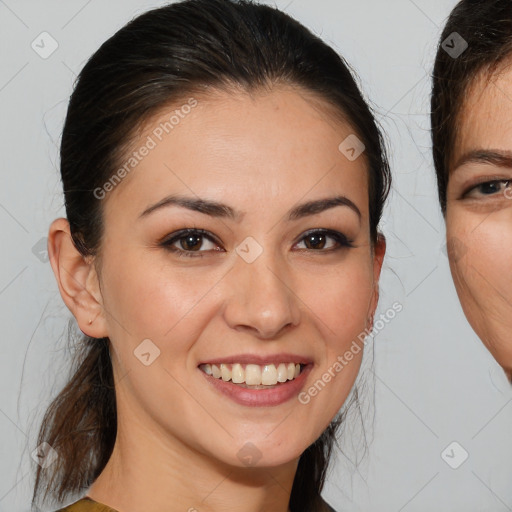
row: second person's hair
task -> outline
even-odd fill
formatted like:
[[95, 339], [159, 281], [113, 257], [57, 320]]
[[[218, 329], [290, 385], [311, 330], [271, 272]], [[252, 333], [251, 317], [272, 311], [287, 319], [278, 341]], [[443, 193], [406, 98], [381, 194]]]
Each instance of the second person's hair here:
[[[486, 73], [490, 76], [499, 64], [512, 54], [512, 2], [508, 0], [462, 0], [455, 6], [448, 19], [441, 36], [438, 47], [433, 71], [431, 105], [431, 128], [433, 159], [437, 177], [439, 201], [444, 215], [446, 209], [446, 195], [451, 161], [457, 137], [462, 105], [472, 84], [481, 73]], [[444, 40], [450, 45], [468, 45], [460, 55], [455, 57], [445, 50]]]

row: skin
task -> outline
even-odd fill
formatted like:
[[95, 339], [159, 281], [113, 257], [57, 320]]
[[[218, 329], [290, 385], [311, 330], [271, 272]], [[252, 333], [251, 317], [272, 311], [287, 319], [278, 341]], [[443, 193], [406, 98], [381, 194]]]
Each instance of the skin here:
[[[72, 244], [66, 219], [55, 220], [49, 234], [50, 258], [62, 296], [84, 333], [98, 338], [108, 336], [111, 342], [118, 412], [118, 433], [113, 455], [87, 495], [121, 512], [202, 511], [286, 511], [300, 454], [320, 436], [341, 407], [353, 385], [361, 363], [362, 351], [305, 406], [294, 398], [280, 405], [263, 407], [240, 406], [207, 384], [197, 365], [202, 361], [242, 353], [267, 355], [288, 352], [310, 357], [314, 364], [303, 390], [315, 383], [371, 322], [378, 300], [378, 281], [385, 250], [383, 238], [373, 248], [370, 242], [366, 161], [362, 156], [350, 162], [337, 147], [353, 131], [347, 123], [334, 120], [327, 107], [303, 91], [282, 86], [252, 95], [235, 91], [213, 93], [198, 99], [198, 104], [104, 200], [105, 231], [99, 260], [81, 258]], [[177, 206], [167, 206], [140, 218], [142, 212], [172, 193], [224, 202], [241, 213], [239, 219], [217, 218]], [[203, 240], [202, 257], [179, 257], [158, 243], [164, 237], [186, 227], [205, 229], [221, 243]], [[358, 208], [360, 216], [347, 206], [337, 206], [291, 222], [285, 214], [297, 204], [343, 194]], [[315, 227], [342, 232], [354, 245], [331, 251], [339, 244], [329, 237], [317, 247], [304, 234]], [[132, 351], [148, 337], [162, 351], [150, 366], [144, 366]], [[234, 250], [249, 235], [262, 246], [263, 253], [250, 265]], [[247, 467], [236, 455], [250, 441], [262, 456], [255, 467]], [[158, 123], [169, 116], [167, 108], [149, 123], [134, 147], [139, 147]]]
[[512, 177], [512, 69], [508, 65], [499, 69], [491, 76], [487, 73], [482, 73], [470, 88], [459, 118], [459, 128], [448, 182], [446, 220], [448, 242], [454, 249], [450, 255], [450, 265], [458, 295], [468, 321], [512, 381], [512, 344], [510, 340], [512, 325], [512, 276], [511, 272], [512, 236], [512, 190], [508, 182]]

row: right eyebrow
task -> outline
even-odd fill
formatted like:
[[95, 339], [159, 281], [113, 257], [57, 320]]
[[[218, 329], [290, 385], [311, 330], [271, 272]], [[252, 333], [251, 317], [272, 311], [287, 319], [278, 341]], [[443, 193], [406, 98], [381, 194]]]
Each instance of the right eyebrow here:
[[455, 172], [458, 168], [467, 163], [488, 164], [504, 168], [512, 168], [512, 152], [504, 150], [490, 150], [476, 149], [478, 150], [473, 150], [466, 153], [459, 158], [451, 173]]

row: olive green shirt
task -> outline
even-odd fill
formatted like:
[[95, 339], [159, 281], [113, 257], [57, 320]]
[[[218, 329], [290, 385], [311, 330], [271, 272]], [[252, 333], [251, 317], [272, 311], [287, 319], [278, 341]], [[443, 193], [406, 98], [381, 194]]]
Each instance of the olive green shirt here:
[[[57, 511], [58, 512], [117, 512], [117, 511], [101, 503], [95, 501], [88, 497], [84, 497], [76, 502], [64, 508]], [[322, 502], [323, 508], [318, 512], [336, 512], [333, 508], [328, 505], [323, 499]]]

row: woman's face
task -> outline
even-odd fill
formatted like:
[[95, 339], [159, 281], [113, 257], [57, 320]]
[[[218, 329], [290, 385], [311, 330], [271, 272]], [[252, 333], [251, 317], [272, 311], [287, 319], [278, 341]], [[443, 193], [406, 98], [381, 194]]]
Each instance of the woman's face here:
[[[353, 131], [348, 125], [329, 119], [312, 99], [288, 88], [276, 88], [269, 94], [220, 93], [190, 102], [194, 108], [172, 106], [151, 121], [131, 151], [138, 151], [138, 163], [104, 200], [105, 231], [101, 252], [100, 281], [106, 332], [112, 343], [120, 422], [125, 415], [124, 429], [137, 428], [158, 437], [160, 446], [183, 455], [183, 447], [234, 466], [252, 465], [274, 466], [294, 460], [322, 434], [345, 400], [360, 368], [362, 351], [352, 349], [354, 357], [337, 372], [333, 369], [365, 328], [376, 305], [378, 278], [384, 250], [383, 242], [372, 253], [369, 230], [367, 171], [364, 156], [351, 160], [337, 148]], [[225, 382], [223, 378], [258, 379], [260, 372], [265, 383], [294, 377], [295, 365], [305, 364], [300, 377], [260, 389], [249, 389], [242, 383]], [[181, 111], [180, 121], [162, 129], [174, 109]], [[213, 370], [222, 363], [226, 365], [220, 379], [203, 372]], [[320, 391], [307, 392], [318, 380]], [[183, 235], [182, 230], [202, 230]]]
[[511, 379], [512, 373], [512, 340], [510, 336], [512, 324], [512, 188], [509, 184], [512, 179], [512, 71], [508, 67], [496, 74], [488, 81], [486, 76], [480, 76], [470, 90], [460, 116], [458, 132], [447, 190], [447, 202], [446, 219], [450, 264], [456, 287], [464, 311], [472, 327]]

